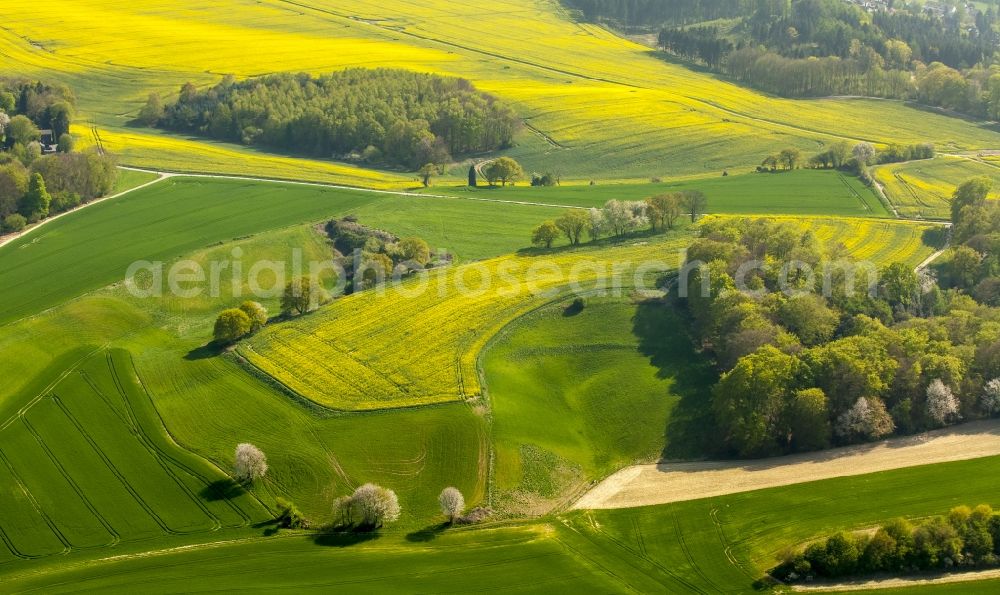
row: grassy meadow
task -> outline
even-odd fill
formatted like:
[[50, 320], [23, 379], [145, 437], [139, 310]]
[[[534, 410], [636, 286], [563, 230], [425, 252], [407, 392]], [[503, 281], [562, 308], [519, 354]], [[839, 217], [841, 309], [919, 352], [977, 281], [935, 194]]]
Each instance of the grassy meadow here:
[[843, 216], [884, 217], [890, 215], [873, 191], [855, 177], [832, 171], [808, 170], [794, 170], [789, 172], [765, 173], [744, 173], [678, 182], [632, 184], [613, 183], [564, 185], [551, 187], [533, 187], [525, 185], [510, 187], [433, 186], [426, 192], [476, 198], [521, 201], [584, 207], [599, 207], [609, 200], [640, 200], [659, 194], [684, 190], [701, 190], [708, 199], [708, 213], [720, 213], [765, 215], [784, 214], [810, 216]]
[[[388, 531], [372, 540], [323, 539], [286, 534], [267, 539], [215, 543], [210, 546], [62, 566], [43, 561], [31, 572], [18, 572], [16, 565], [8, 576], [10, 586], [19, 591], [68, 592], [72, 590], [117, 591], [141, 585], [145, 592], [171, 592], [196, 583], [203, 589], [224, 589], [251, 581], [260, 588], [292, 587], [303, 592], [339, 588], [374, 592], [389, 589], [423, 591], [478, 589], [487, 584], [495, 591], [575, 593], [582, 589], [606, 592], [754, 593], [754, 581], [777, 561], [783, 549], [798, 546], [836, 529], [868, 527], [894, 515], [918, 517], [946, 512], [950, 507], [969, 502], [987, 502], [996, 506], [994, 476], [999, 461], [994, 457], [815, 482], [662, 506], [604, 511], [579, 511], [533, 522], [459, 530]], [[988, 592], [993, 582], [926, 588], [916, 592]], [[82, 551], [80, 558], [96, 556]]]
[[990, 126], [906, 107], [900, 102], [847, 99], [787, 100], [767, 96], [651, 56], [649, 49], [596, 26], [577, 23], [551, 0], [505, 0], [488, 11], [475, 4], [459, 5], [439, 0], [418, 4], [397, 0], [373, 4], [358, 0], [330, 1], [240, 0], [224, 5], [206, 1], [180, 6], [161, 0], [73, 0], [40, 0], [28, 14], [12, 5], [0, 7], [0, 48], [16, 74], [60, 80], [75, 88], [81, 108], [77, 131], [121, 154], [125, 163], [188, 171], [195, 170], [341, 182], [353, 185], [396, 187], [414, 183], [411, 175], [367, 170], [315, 159], [302, 161], [128, 126], [150, 91], [172, 97], [184, 82], [209, 85], [226, 73], [244, 77], [283, 71], [327, 72], [353, 66], [396, 67], [463, 77], [512, 104], [529, 124], [510, 153], [532, 170], [559, 172], [568, 179], [647, 179], [651, 176], [716, 175], [757, 165], [768, 154], [792, 145], [809, 154], [838, 139], [867, 140], [878, 144], [932, 142], [942, 151], [975, 150], [995, 146], [999, 135]]
[[707, 399], [706, 388], [713, 383], [711, 368], [693, 350], [683, 322], [674, 308], [657, 301], [634, 303], [627, 298], [587, 298], [583, 309], [575, 309], [571, 301], [558, 301], [522, 317], [501, 331], [483, 354], [483, 368], [493, 413], [493, 436], [495, 452], [494, 484], [497, 505], [511, 509], [505, 512], [537, 513], [556, 505], [594, 479], [599, 479], [631, 463], [657, 460], [666, 443], [667, 420], [682, 394], [693, 399]]
[[[474, 259], [515, 251], [527, 243], [532, 225], [558, 215], [559, 209], [471, 202], [453, 199], [419, 198], [329, 188], [215, 179], [178, 177], [168, 179], [117, 199], [90, 206], [79, 213], [53, 221], [17, 241], [0, 247], [0, 257], [6, 265], [0, 270], [0, 285], [8, 288], [0, 309], [0, 323], [35, 313], [67, 299], [121, 280], [128, 266], [136, 260], [173, 261], [190, 252], [260, 232], [351, 214], [375, 221], [400, 235], [419, 234], [435, 248], [455, 253], [459, 258]], [[38, 271], [59, 272], [55, 275], [38, 276]]]
[[128, 352], [98, 350], [70, 363], [80, 351], [63, 358], [44, 378], [61, 377], [0, 425], [0, 474], [4, 475], [0, 524], [0, 533], [14, 555], [23, 558], [45, 557], [82, 549], [112, 546], [124, 540], [152, 540], [165, 535], [185, 535], [212, 532], [222, 528], [239, 528], [271, 519], [270, 511], [254, 496], [238, 486], [217, 467], [177, 446], [167, 433], [135, 371]]

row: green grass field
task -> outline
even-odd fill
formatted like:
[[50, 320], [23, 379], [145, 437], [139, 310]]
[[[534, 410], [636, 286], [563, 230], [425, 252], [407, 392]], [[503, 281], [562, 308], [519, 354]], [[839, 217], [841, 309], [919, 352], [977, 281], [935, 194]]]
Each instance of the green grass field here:
[[[388, 531], [375, 540], [323, 539], [289, 536], [236, 543], [66, 567], [43, 563], [19, 576], [18, 565], [7, 565], [9, 585], [16, 591], [66, 592], [73, 590], [118, 591], [141, 585], [145, 592], [174, 592], [196, 580], [201, 590], [225, 589], [237, 584], [252, 584], [263, 589], [282, 587], [313, 591], [338, 587], [369, 593], [391, 589], [413, 592], [490, 589], [503, 592], [578, 592], [582, 588], [605, 592], [754, 593], [753, 582], [776, 561], [782, 550], [836, 530], [868, 527], [888, 517], [902, 515], [916, 517], [939, 513], [967, 501], [997, 503], [994, 478], [999, 460], [995, 457], [809, 483], [663, 506], [607, 511], [580, 511], [532, 523], [452, 531]], [[927, 592], [988, 592], [994, 583], [929, 588]]]
[[243, 527], [272, 518], [269, 510], [252, 494], [235, 485], [219, 468], [177, 446], [167, 433], [135, 371], [128, 352], [98, 350], [81, 356], [82, 348], [64, 356], [42, 377], [58, 379], [41, 392], [21, 398], [28, 404], [0, 424], [0, 472], [3, 476], [0, 535], [16, 557], [35, 558], [64, 554], [72, 550], [108, 547], [123, 541], [152, 540], [167, 535], [186, 535]]
[[703, 389], [713, 383], [707, 364], [693, 353], [684, 325], [672, 307], [658, 302], [632, 303], [627, 299], [589, 298], [582, 312], [571, 309], [569, 301], [559, 301], [521, 318], [501, 332], [483, 356], [483, 367], [493, 411], [493, 436], [495, 452], [494, 486], [503, 505], [535, 513], [561, 500], [587, 482], [599, 479], [628, 464], [656, 460], [665, 446], [669, 415], [682, 393], [693, 399], [708, 399]]
[[119, 168], [115, 184], [109, 195], [114, 195], [150, 182], [157, 179], [158, 175], [153, 173], [124, 169]]
[[[420, 198], [315, 187], [213, 179], [173, 178], [115, 199], [91, 206], [77, 214], [51, 222], [18, 240], [0, 248], [0, 259], [6, 264], [0, 271], [0, 285], [8, 289], [0, 308], [0, 323], [38, 312], [73, 297], [122, 280], [129, 265], [136, 260], [175, 261], [183, 255], [202, 248], [260, 232], [354, 213], [402, 235], [417, 234], [427, 239], [434, 248], [455, 252], [460, 258], [475, 259], [514, 251], [528, 244], [530, 228], [559, 212], [555, 209], [520, 205], [508, 205], [451, 199]], [[42, 276], [39, 271], [58, 273]]]
[[595, 185], [579, 184], [550, 187], [530, 187], [523, 181], [517, 187], [487, 187], [483, 181], [478, 189], [461, 186], [435, 186], [426, 191], [489, 199], [514, 200], [584, 207], [599, 207], [609, 200], [641, 200], [657, 194], [681, 190], [696, 189], [706, 193], [709, 213], [821, 216], [844, 216], [883, 217], [889, 214], [872, 190], [855, 177], [833, 171], [795, 170], [790, 172], [766, 173], [729, 173], [732, 175], [675, 182], [632, 184], [600, 183]]

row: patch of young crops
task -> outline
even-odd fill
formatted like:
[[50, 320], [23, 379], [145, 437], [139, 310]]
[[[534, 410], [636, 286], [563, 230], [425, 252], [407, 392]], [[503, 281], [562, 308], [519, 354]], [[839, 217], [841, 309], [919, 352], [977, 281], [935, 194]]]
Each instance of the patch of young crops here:
[[98, 351], [62, 371], [57, 380], [0, 425], [0, 475], [4, 480], [0, 496], [3, 505], [1, 538], [13, 557], [45, 557], [73, 550], [88, 550], [128, 542], [207, 532], [225, 527], [238, 528], [269, 518], [269, 513], [255, 496], [239, 487], [218, 495], [212, 486], [227, 479], [218, 468], [179, 447], [170, 439], [138, 379], [127, 351]]

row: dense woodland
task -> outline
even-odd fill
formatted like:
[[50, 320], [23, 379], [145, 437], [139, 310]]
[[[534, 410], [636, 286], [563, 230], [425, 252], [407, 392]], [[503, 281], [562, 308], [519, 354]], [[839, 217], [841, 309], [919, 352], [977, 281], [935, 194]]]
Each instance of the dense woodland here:
[[997, 9], [993, 5], [969, 11], [964, 3], [933, 5], [900, 2], [876, 3], [870, 12], [846, 0], [802, 0], [723, 3], [717, 6], [695, 0], [678, 0], [663, 3], [622, 0], [570, 0], [570, 4], [580, 9], [585, 17], [660, 30], [659, 45], [667, 52], [705, 65], [750, 86], [782, 96], [803, 97], [838, 95], [858, 95], [912, 100], [981, 117], [1000, 118], [1000, 67], [994, 60], [1000, 37], [997, 31]]
[[[27, 224], [36, 222], [53, 214], [68, 210], [110, 191], [118, 174], [112, 157], [93, 150], [74, 152], [74, 138], [68, 133], [74, 110], [75, 98], [71, 90], [63, 85], [52, 85], [36, 81], [0, 79], [0, 202], [0, 233], [21, 231]], [[47, 145], [43, 145], [41, 130], [52, 130]]]
[[631, 27], [648, 27], [652, 25], [682, 24], [706, 21], [715, 19], [740, 17], [756, 9], [760, 0], [565, 0], [566, 5], [581, 12], [582, 16], [589, 21], [608, 21]]
[[363, 160], [367, 163], [401, 166], [414, 170], [428, 164], [447, 164], [453, 157], [510, 147], [521, 122], [510, 108], [489, 95], [477, 91], [468, 80], [390, 69], [350, 69], [315, 78], [307, 74], [275, 74], [238, 82], [230, 76], [211, 88], [200, 90], [190, 83], [184, 85], [176, 102], [163, 107], [159, 96], [152, 95], [138, 118], [143, 123], [173, 130], [194, 132], [222, 140], [262, 146], [314, 156]]
[[[970, 273], [957, 288], [953, 278], [942, 279], [942, 290], [931, 276], [898, 262], [877, 271], [845, 261], [843, 246], [824, 244], [790, 224], [764, 219], [722, 219], [705, 222], [688, 252], [689, 270], [681, 274], [690, 294], [685, 300], [701, 347], [714, 356], [721, 378], [713, 391], [712, 414], [726, 454], [749, 457], [810, 450], [927, 430], [1000, 412], [1000, 310], [991, 306], [997, 298], [978, 301], [969, 295], [985, 297], [987, 287], [1000, 288], [993, 252], [977, 252], [970, 243], [983, 251], [1000, 228], [988, 223], [971, 230], [960, 216], [955, 236], [966, 243], [953, 250], [962, 265], [942, 265]], [[990, 210], [987, 222], [1000, 219], [985, 201], [988, 182], [975, 179], [956, 190], [956, 201], [969, 218], [983, 216], [979, 209]], [[960, 254], [969, 252], [977, 268], [968, 268]], [[793, 261], [809, 265], [811, 272], [784, 264]]]

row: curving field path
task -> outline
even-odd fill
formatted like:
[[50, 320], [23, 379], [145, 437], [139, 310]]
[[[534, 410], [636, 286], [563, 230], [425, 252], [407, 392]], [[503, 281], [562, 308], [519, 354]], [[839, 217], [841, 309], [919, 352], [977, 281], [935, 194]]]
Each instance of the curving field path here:
[[573, 509], [609, 509], [645, 506], [690, 500], [838, 477], [858, 475], [908, 467], [1000, 455], [1000, 419], [976, 422], [908, 437], [891, 439], [871, 444], [831, 449], [817, 453], [809, 453], [749, 461], [663, 462], [652, 464], [630, 466], [608, 477], [586, 493], [573, 505]]

